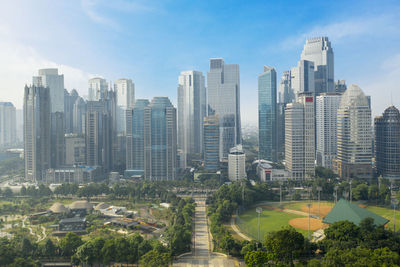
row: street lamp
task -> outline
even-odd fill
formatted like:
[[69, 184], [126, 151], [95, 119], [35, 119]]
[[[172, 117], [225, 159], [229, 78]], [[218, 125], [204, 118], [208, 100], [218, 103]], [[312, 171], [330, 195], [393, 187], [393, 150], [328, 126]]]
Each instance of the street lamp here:
[[352, 180], [349, 181], [350, 189], [350, 197], [349, 198], [351, 204], [352, 201]]
[[318, 195], [318, 215], [320, 219], [320, 194], [322, 190], [322, 187], [320, 186], [317, 187]]
[[282, 203], [282, 186], [283, 182], [281, 181], [279, 182], [280, 186], [280, 206]]
[[335, 205], [337, 203], [338, 189], [340, 187], [336, 186], [334, 187], [335, 193]]
[[392, 202], [394, 212], [393, 217], [394, 215], [393, 220], [394, 224], [393, 229], [394, 234], [396, 232], [395, 229], [396, 223], [396, 219], [395, 214], [396, 208], [399, 202], [397, 199], [393, 199]]
[[[262, 211], [262, 208], [261, 207], [257, 207], [256, 210], [256, 211], [258, 214], [258, 239], [256, 239], [260, 242], [261, 242], [260, 239], [260, 215]], [[257, 247], [258, 249], [258, 245], [257, 243]]]
[[309, 203], [307, 204], [308, 210], [308, 237], [309, 241], [311, 239], [310, 234], [310, 213], [311, 203]]

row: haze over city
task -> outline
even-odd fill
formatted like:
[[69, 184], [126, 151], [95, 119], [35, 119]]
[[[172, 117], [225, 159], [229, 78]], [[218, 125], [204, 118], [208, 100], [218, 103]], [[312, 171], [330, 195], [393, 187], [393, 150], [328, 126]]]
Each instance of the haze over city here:
[[222, 57], [229, 63], [239, 64], [240, 68], [242, 124], [251, 123], [257, 125], [257, 75], [262, 73], [264, 65], [273, 66], [277, 71], [278, 80], [284, 71], [296, 66], [306, 39], [315, 36], [329, 36], [335, 56], [335, 80], [346, 80], [347, 84], [356, 83], [372, 100], [372, 116], [380, 114], [390, 103], [399, 106], [400, 92], [397, 87], [400, 82], [400, 24], [398, 17], [400, 10], [397, 1], [337, 1], [333, 2], [315, 1], [281, 1], [272, 5], [266, 1], [231, 1], [219, 1], [211, 3], [204, 1], [95, 1], [84, 0], [80, 1], [6, 1], [0, 11], [0, 57], [3, 63], [0, 69], [2, 80], [0, 87], [0, 100], [13, 102], [18, 109], [22, 108], [24, 84], [30, 84], [38, 69], [56, 66], [65, 77], [65, 86], [69, 91], [74, 88], [82, 95], [88, 95], [88, 79], [95, 76], [102, 76], [109, 82], [121, 77], [131, 78], [136, 86], [136, 98], [151, 98], [158, 95], [169, 96], [176, 106], [177, 79], [180, 71], [193, 69], [208, 72], [209, 58]]

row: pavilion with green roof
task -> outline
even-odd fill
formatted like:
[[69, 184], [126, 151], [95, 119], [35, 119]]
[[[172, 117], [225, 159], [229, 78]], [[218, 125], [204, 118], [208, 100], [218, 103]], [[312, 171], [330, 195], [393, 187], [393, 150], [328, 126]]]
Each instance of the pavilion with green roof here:
[[327, 216], [323, 219], [323, 223], [332, 224], [339, 221], [344, 221], [346, 220], [352, 222], [357, 225], [363, 220], [367, 218], [372, 218], [375, 225], [379, 226], [387, 224], [389, 220], [378, 215], [357, 205], [350, 202], [344, 199], [340, 199]]

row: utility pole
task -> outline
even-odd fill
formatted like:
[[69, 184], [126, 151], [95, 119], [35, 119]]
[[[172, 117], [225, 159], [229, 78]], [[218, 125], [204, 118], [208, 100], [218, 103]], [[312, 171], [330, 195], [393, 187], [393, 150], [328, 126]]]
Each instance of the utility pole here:
[[307, 204], [308, 210], [308, 240], [311, 240], [310, 231], [310, 213], [311, 203], [309, 203]]
[[[256, 211], [258, 214], [258, 237], [257, 239], [259, 243], [260, 241], [261, 243], [260, 236], [260, 214], [262, 213], [262, 209], [261, 207], [257, 207], [256, 210]], [[258, 243], [257, 244], [257, 250], [258, 248]]]
[[319, 219], [321, 217], [320, 214], [320, 194], [322, 190], [322, 187], [320, 186], [317, 187], [318, 195], [318, 215]]
[[337, 203], [338, 189], [340, 187], [336, 186], [334, 187], [335, 193], [335, 205]]
[[396, 218], [395, 216], [396, 208], [399, 202], [397, 199], [393, 199], [392, 201], [394, 213], [393, 216], [393, 220], [394, 224], [393, 228], [393, 232], [396, 233]]
[[350, 195], [349, 200], [351, 204], [352, 201], [352, 180], [349, 181], [350, 187]]
[[280, 186], [280, 206], [282, 203], [282, 181], [279, 182]]

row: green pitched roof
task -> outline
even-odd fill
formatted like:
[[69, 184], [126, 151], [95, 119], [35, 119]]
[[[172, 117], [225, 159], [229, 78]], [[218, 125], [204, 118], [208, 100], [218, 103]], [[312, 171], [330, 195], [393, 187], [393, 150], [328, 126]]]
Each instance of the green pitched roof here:
[[346, 200], [340, 199], [327, 216], [323, 220], [324, 223], [332, 224], [336, 222], [346, 220], [355, 223], [357, 226], [364, 219], [369, 217], [374, 219], [374, 224], [379, 226], [384, 225], [389, 222], [389, 220], [378, 215], [355, 204], [353, 204]]

